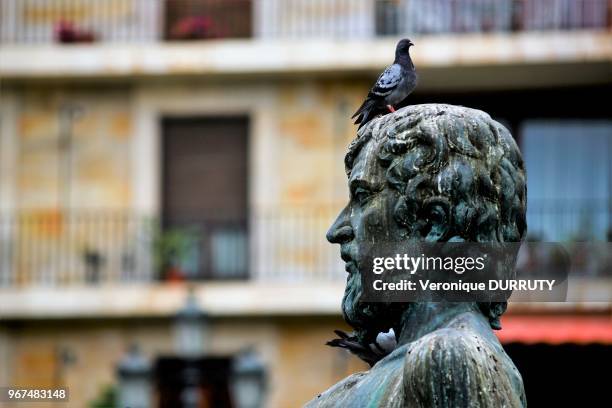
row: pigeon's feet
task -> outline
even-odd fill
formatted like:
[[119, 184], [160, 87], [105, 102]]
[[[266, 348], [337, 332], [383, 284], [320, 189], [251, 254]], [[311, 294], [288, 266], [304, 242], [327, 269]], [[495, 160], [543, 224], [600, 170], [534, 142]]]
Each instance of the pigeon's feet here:
[[396, 111], [394, 107], [391, 105], [387, 105], [387, 107], [390, 113], [394, 113]]

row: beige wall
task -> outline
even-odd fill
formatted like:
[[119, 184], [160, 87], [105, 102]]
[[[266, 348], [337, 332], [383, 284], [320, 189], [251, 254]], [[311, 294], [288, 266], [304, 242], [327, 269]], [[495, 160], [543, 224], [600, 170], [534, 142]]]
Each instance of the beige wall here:
[[[70, 89], [54, 87], [30, 87], [18, 93], [16, 126], [19, 142], [17, 151], [16, 200], [18, 208], [29, 210], [56, 210], [64, 207], [88, 209], [95, 208], [125, 208], [131, 203], [131, 189], [129, 173], [130, 140], [133, 133], [129, 91], [125, 89], [100, 88]], [[61, 146], [61, 136], [71, 133], [71, 148]], [[69, 109], [79, 109], [69, 126], [67, 120]]]
[[[178, 80], [164, 83], [150, 82], [125, 86], [114, 84], [96, 86], [59, 84], [15, 87], [11, 93], [13, 102], [3, 116], [2, 142], [13, 150], [4, 154], [16, 164], [5, 167], [2, 177], [11, 188], [12, 200], [16, 209], [26, 212], [33, 220], [23, 232], [21, 258], [26, 260], [15, 267], [21, 271], [19, 281], [25, 284], [42, 276], [47, 281], [64, 281], [60, 276], [71, 276], [71, 270], [52, 270], [56, 265], [49, 261], [59, 251], [67, 264], [83, 266], [83, 252], [90, 247], [108, 254], [113, 249], [117, 256], [106, 255], [107, 259], [119, 268], [126, 240], [122, 227], [115, 228], [116, 238], [99, 243], [97, 234], [79, 230], [69, 218], [66, 208], [99, 210], [132, 209], [138, 215], [156, 215], [160, 213], [161, 181], [161, 118], [168, 116], [188, 116], [246, 115], [250, 118], [249, 141], [250, 150], [248, 183], [251, 214], [251, 253], [274, 253], [272, 261], [270, 256], [254, 256], [253, 275], [263, 279], [280, 276], [301, 279], [314, 271], [338, 270], [340, 279], [344, 274], [336, 250], [323, 239], [326, 230], [347, 197], [346, 183], [343, 166], [343, 155], [356, 130], [348, 119], [364, 97], [366, 83], [337, 79], [294, 79], [253, 81], [236, 79], [220, 82]], [[67, 109], [78, 108], [71, 130], [72, 148], [61, 147], [61, 136], [66, 132], [65, 121]], [[298, 225], [294, 221], [303, 219], [304, 210], [316, 216]], [[30, 244], [34, 239], [40, 244], [29, 254]], [[71, 240], [76, 244], [60, 245]], [[277, 235], [269, 234], [274, 227]], [[276, 218], [266, 221], [270, 214]]]
[[[12, 346], [12, 364], [3, 359], [3, 369], [9, 372], [11, 379], [4, 384], [38, 386], [65, 386], [70, 388], [70, 406], [84, 406], [98, 395], [104, 387], [115, 383], [114, 365], [120, 360], [129, 344], [137, 342], [147, 356], [153, 357], [162, 353], [171, 353], [173, 341], [170, 321], [158, 319], [141, 319], [135, 320], [62, 321], [24, 322], [5, 331]], [[210, 325], [209, 348], [211, 354], [227, 355], [249, 346], [254, 346], [268, 366], [270, 375], [270, 391], [267, 407], [295, 407], [301, 405], [342, 378], [365, 367], [358, 359], [350, 356], [343, 350], [329, 348], [323, 344], [333, 337], [333, 329], [345, 327], [339, 318], [302, 317], [298, 318], [262, 318], [214, 320]], [[58, 356], [62, 353], [71, 357], [71, 361], [63, 364]], [[0, 355], [6, 342], [0, 333]]]
[[[349, 117], [363, 99], [367, 83], [334, 79], [324, 80], [289, 79], [274, 81], [232, 80], [225, 82], [174, 81], [166, 84], [146, 83], [135, 86], [106, 85], [97, 87], [57, 85], [22, 86], [2, 91], [4, 107], [1, 118], [3, 155], [1, 176], [3, 190], [14, 184], [13, 201], [19, 210], [55, 210], [63, 206], [78, 208], [133, 208], [156, 214], [160, 204], [160, 119], [165, 116], [245, 114], [251, 118], [250, 187], [250, 201], [253, 206], [326, 204], [342, 202], [346, 197], [342, 158], [348, 144], [355, 134], [356, 127], [350, 124]], [[59, 147], [59, 139], [62, 132], [62, 113], [71, 106], [81, 109], [72, 126], [72, 161], [67, 165], [68, 151]], [[62, 171], [70, 168], [71, 180], [65, 180]], [[70, 186], [69, 199], [64, 196], [68, 182]]]
[[[70, 213], [67, 209], [88, 210], [116, 210], [130, 208], [132, 204], [131, 147], [133, 132], [133, 116], [131, 110], [131, 93], [129, 88], [120, 86], [86, 87], [59, 85], [15, 87], [3, 90], [0, 135], [3, 164], [0, 168], [2, 215], [17, 215], [21, 218], [3, 218], [0, 227], [0, 268], [3, 278], [9, 277], [9, 268], [19, 284], [32, 281], [61, 282], [73, 272], [68, 265], [81, 265], [85, 249], [95, 247], [100, 234], [88, 232], [89, 221], [79, 217], [84, 213]], [[109, 251], [114, 248], [118, 256], [110, 262], [119, 264], [122, 251], [119, 240], [114, 236], [106, 239]], [[19, 235], [11, 227], [16, 219], [20, 222]], [[62, 269], [52, 260], [61, 258], [64, 263]], [[19, 259], [9, 260], [9, 253], [20, 254]], [[120, 227], [110, 234], [121, 236]]]
[[[18, 87], [10, 92], [2, 91], [14, 102], [2, 117], [2, 142], [8, 146], [15, 131], [17, 140], [12, 148], [16, 166], [3, 171], [4, 178], [12, 176], [16, 183], [15, 199], [17, 208], [31, 210], [47, 210], [65, 206], [77, 208], [124, 208], [132, 206], [156, 214], [160, 204], [160, 119], [166, 116], [197, 115], [210, 116], [242, 114], [250, 117], [250, 198], [253, 206], [326, 204], [343, 201], [346, 197], [342, 159], [348, 144], [355, 135], [356, 127], [350, 123], [350, 116], [363, 98], [368, 85], [361, 81], [288, 79], [254, 81], [232, 80], [225, 82], [175, 81], [162, 85], [155, 82], [131, 86], [109, 85], [96, 87], [86, 86], [47, 85]], [[72, 159], [68, 166], [69, 152], [58, 145], [63, 131], [62, 118], [70, 107], [80, 109], [72, 123]], [[62, 194], [67, 180], [71, 186], [69, 200]], [[66, 166], [70, 168], [71, 179], [65, 180], [62, 170]]]

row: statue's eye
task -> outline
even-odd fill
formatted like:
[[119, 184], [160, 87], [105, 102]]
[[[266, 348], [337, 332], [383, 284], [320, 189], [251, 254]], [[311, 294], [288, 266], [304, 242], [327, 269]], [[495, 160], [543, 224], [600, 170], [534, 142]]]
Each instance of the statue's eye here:
[[363, 205], [367, 203], [367, 202], [371, 196], [371, 192], [363, 188], [356, 188], [353, 194], [354, 199], [360, 204], [358, 205]]

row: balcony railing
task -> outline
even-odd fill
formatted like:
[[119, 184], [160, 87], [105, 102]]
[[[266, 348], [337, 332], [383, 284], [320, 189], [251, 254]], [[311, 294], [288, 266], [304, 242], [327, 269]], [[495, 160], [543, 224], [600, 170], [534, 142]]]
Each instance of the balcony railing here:
[[539, 30], [609, 29], [612, 21], [612, 6], [608, 0], [165, 0], [0, 0], [0, 43], [67, 43], [112, 42], [135, 43], [169, 40], [203, 40], [225, 38], [324, 38], [347, 39], [423, 34], [530, 31]]
[[[162, 229], [154, 219], [126, 211], [30, 212], [8, 217], [0, 217], [0, 286], [52, 286], [145, 283], [162, 281], [216, 279], [250, 279], [268, 282], [340, 281], [346, 277], [338, 246], [326, 242], [325, 233], [337, 213], [337, 206], [253, 209], [248, 222], [226, 220], [218, 216], [199, 219], [184, 219]], [[531, 237], [545, 241], [609, 241], [612, 225], [611, 202], [588, 203], [541, 202], [530, 205], [529, 226]]]
[[328, 207], [318, 208], [277, 209], [253, 211], [249, 222], [224, 219], [218, 216], [197, 219], [187, 218], [163, 227], [155, 219], [124, 211], [29, 212], [10, 217], [0, 217], [0, 286], [63, 286], [68, 285], [195, 280], [210, 279], [221, 280], [250, 278], [255, 280], [292, 282], [314, 280], [321, 281], [345, 278], [344, 266], [339, 257], [339, 249], [326, 242], [325, 233], [335, 215], [335, 210]]
[[528, 210], [527, 214], [528, 232], [531, 239], [542, 241], [555, 242], [582, 241], [605, 241], [612, 242], [612, 200], [599, 199], [581, 200], [555, 199], [545, 199], [537, 200], [528, 201]]

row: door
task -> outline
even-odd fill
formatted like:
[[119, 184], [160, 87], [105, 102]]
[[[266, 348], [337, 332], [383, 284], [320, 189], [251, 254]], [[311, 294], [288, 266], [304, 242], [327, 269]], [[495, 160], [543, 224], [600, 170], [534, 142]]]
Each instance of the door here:
[[248, 160], [248, 117], [198, 117], [194, 118], [168, 118], [163, 121], [163, 144], [162, 213], [163, 227], [170, 239], [189, 241], [188, 249], [181, 252], [178, 268], [185, 277], [193, 279], [234, 279], [248, 276], [248, 244], [247, 235], [248, 215], [247, 182]]

